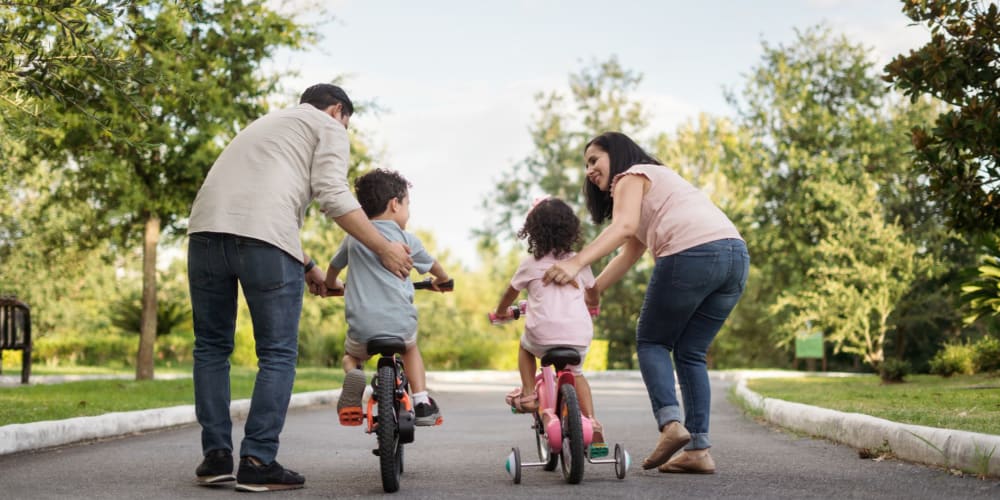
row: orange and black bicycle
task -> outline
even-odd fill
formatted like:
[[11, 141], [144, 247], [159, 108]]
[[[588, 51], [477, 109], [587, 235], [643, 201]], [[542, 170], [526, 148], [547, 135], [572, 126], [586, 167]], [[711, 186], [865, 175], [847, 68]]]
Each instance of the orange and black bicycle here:
[[[376, 435], [378, 447], [372, 451], [379, 458], [383, 490], [388, 493], [397, 492], [400, 486], [400, 477], [404, 469], [404, 444], [414, 442], [415, 414], [402, 356], [406, 350], [405, 341], [401, 338], [392, 336], [374, 337], [366, 343], [368, 355], [378, 356], [376, 372], [371, 381], [372, 395], [356, 425], [364, 425], [367, 433]], [[414, 283], [414, 288], [447, 292], [453, 291], [454, 280], [435, 285], [428, 279]], [[333, 294], [342, 296], [342, 290]]]

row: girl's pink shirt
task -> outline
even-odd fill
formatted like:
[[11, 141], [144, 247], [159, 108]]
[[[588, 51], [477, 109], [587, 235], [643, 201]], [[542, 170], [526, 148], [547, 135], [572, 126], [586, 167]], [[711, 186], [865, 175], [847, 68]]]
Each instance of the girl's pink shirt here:
[[636, 234], [637, 239], [646, 246], [655, 258], [671, 255], [702, 244], [723, 239], [743, 239], [737, 229], [723, 212], [701, 191], [672, 170], [662, 165], [635, 165], [613, 178], [610, 188], [612, 194], [616, 182], [624, 175], [639, 175], [650, 181], [650, 187], [642, 199], [640, 219]]
[[522, 261], [510, 284], [516, 291], [527, 289], [528, 293], [524, 334], [531, 343], [541, 346], [589, 346], [593, 336], [593, 324], [584, 299], [585, 288], [593, 287], [595, 279], [589, 266], [583, 267], [576, 279], [579, 288], [569, 285], [543, 284], [542, 277], [553, 264], [572, 257], [573, 253], [566, 254], [557, 259], [551, 253], [539, 259], [529, 256]]

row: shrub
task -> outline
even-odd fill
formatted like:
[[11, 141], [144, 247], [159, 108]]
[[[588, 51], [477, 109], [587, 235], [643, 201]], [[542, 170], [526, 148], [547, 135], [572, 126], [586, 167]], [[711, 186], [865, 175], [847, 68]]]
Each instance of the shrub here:
[[983, 337], [972, 346], [974, 351], [975, 368], [977, 372], [990, 372], [1000, 370], [1000, 340], [992, 337]]
[[930, 367], [931, 373], [940, 375], [944, 377], [949, 377], [955, 374], [973, 374], [975, 371], [975, 351], [972, 346], [965, 344], [948, 344], [936, 353], [930, 362]]
[[890, 358], [883, 361], [879, 368], [880, 377], [883, 382], [890, 383], [904, 382], [904, 377], [910, 373], [910, 366], [907, 361], [894, 358]]

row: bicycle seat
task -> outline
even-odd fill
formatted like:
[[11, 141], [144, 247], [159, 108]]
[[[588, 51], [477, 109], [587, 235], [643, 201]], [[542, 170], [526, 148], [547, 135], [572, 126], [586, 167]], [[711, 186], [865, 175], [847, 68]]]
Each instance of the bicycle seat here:
[[377, 337], [373, 338], [366, 343], [366, 348], [369, 355], [373, 355], [378, 354], [384, 356], [390, 356], [394, 354], [403, 354], [406, 349], [405, 343], [403, 339], [398, 337], [384, 336], [386, 337]]
[[561, 370], [567, 365], [574, 365], [580, 363], [580, 355], [578, 351], [572, 348], [561, 347], [557, 347], [548, 350], [541, 359], [541, 366], [554, 365], [557, 370]]

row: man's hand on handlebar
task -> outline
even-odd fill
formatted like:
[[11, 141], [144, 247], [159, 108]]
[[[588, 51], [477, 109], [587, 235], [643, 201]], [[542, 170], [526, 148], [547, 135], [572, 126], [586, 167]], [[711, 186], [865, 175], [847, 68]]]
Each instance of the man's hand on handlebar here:
[[325, 283], [326, 290], [326, 294], [322, 295], [325, 297], [338, 296], [344, 296], [345, 287], [344, 283], [339, 279], [335, 279], [333, 283], [329, 282]]

